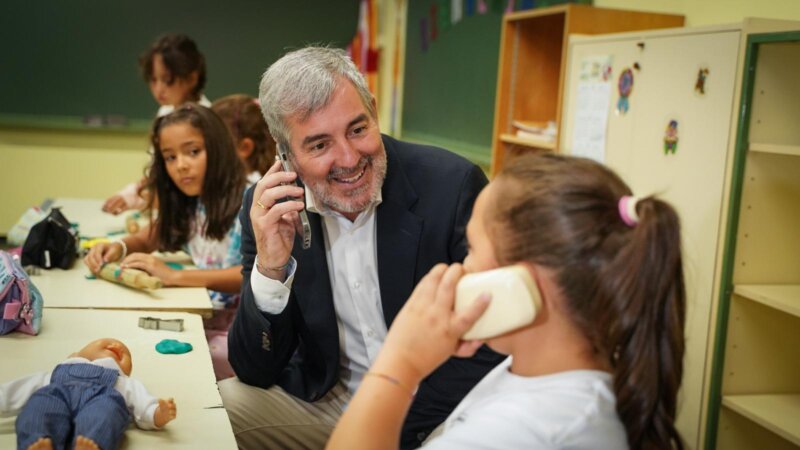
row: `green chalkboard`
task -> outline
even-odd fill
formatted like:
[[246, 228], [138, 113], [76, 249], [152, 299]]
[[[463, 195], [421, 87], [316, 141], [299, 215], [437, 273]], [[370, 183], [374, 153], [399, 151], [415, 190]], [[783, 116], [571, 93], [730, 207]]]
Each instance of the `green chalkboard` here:
[[358, 15], [358, 2], [354, 0], [287, 0], [283, 1], [241, 0], [215, 1], [208, 0], [178, 1], [150, 0], [3, 0], [0, 15], [0, 39], [3, 49], [0, 65], [0, 114], [6, 123], [10, 120], [56, 123], [61, 119], [80, 124], [87, 115], [121, 115], [131, 122], [147, 123], [154, 117], [157, 106], [139, 73], [137, 58], [159, 35], [170, 32], [182, 32], [192, 37], [206, 57], [208, 77], [205, 93], [211, 100], [232, 93], [257, 94], [259, 78], [264, 70], [288, 49], [301, 47], [310, 43], [328, 43], [340, 47], [345, 47], [355, 32]]
[[[480, 163], [489, 165], [502, 15], [494, 0], [483, 1], [489, 6], [484, 15], [477, 11], [478, 0], [464, 2], [463, 16], [459, 22], [443, 26], [451, 17], [437, 17], [436, 38], [432, 38], [432, 6], [436, 6], [436, 15], [449, 14], [449, 0], [413, 0], [408, 4], [407, 37], [403, 95], [402, 134], [404, 138], [442, 145]], [[474, 11], [469, 10], [470, 5], [477, 5]]]

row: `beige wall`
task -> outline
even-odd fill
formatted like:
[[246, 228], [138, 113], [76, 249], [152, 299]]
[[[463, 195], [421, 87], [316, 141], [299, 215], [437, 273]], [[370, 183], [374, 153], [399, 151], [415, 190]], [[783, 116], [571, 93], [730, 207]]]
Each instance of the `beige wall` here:
[[146, 152], [148, 145], [145, 133], [130, 133], [91, 131], [60, 131], [0, 128], [0, 235], [5, 235], [27, 208], [41, 203], [45, 198], [62, 197], [105, 198], [126, 184], [142, 177], [143, 169], [149, 158]]
[[594, 6], [601, 7], [681, 14], [686, 17], [686, 26], [696, 26], [739, 22], [746, 17], [753, 17], [792, 20], [800, 20], [800, 0], [653, 0], [594, 0]]

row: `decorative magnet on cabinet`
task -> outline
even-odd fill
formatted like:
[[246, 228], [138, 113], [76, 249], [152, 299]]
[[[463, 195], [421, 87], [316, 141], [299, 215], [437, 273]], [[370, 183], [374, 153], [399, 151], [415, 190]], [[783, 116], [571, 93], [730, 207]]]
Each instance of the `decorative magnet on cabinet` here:
[[701, 96], [705, 95], [705, 85], [707, 77], [709, 73], [709, 69], [705, 67], [698, 69], [697, 79], [695, 86], [695, 92]]
[[671, 153], [675, 155], [679, 139], [678, 134], [678, 121], [673, 119], [668, 122], [665, 133], [664, 140], [664, 154], [667, 155]]
[[617, 114], [626, 114], [629, 108], [629, 101], [628, 99], [632, 91], [634, 79], [633, 72], [630, 68], [625, 68], [619, 76], [618, 84], [619, 98], [616, 110]]

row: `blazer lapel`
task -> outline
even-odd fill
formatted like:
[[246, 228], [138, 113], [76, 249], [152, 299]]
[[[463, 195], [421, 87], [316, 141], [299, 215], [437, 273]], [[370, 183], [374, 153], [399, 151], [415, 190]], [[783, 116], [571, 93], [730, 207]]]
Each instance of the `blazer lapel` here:
[[387, 161], [387, 174], [382, 192], [383, 200], [377, 210], [377, 247], [378, 273], [384, 317], [388, 328], [412, 291], [415, 283], [418, 250], [421, 237], [424, 220], [409, 210], [417, 200], [415, 192], [402, 170], [391, 145], [386, 145]]
[[300, 235], [296, 236], [292, 253], [298, 265], [292, 287], [296, 294], [291, 301], [298, 301], [298, 307], [309, 329], [324, 342], [331, 342], [338, 350], [338, 331], [325, 249], [321, 218], [319, 214], [309, 213], [308, 217], [312, 232], [311, 247], [307, 250], [302, 249], [302, 239]]

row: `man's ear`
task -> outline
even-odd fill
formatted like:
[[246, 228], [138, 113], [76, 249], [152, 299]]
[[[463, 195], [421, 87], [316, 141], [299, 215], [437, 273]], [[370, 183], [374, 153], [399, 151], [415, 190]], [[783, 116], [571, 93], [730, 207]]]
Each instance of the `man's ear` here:
[[379, 122], [377, 104], [376, 98], [373, 95], [371, 98], [371, 103], [372, 109], [374, 112], [374, 118], [375, 122], [379, 124]]

